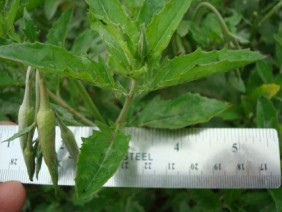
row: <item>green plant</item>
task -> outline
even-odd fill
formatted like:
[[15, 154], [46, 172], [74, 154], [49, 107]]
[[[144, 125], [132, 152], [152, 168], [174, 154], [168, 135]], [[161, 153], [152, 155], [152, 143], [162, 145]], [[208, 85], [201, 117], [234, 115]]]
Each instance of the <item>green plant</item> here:
[[[34, 121], [34, 116], [35, 110], [31, 102], [32, 102], [30, 87], [30, 80], [31, 68], [27, 69], [25, 93], [24, 95], [23, 102], [20, 107], [19, 110], [18, 119], [19, 131], [20, 131], [32, 125]], [[21, 136], [20, 139], [21, 146], [25, 162], [27, 167], [29, 178], [32, 182], [33, 178], [33, 175], [35, 171], [35, 163], [34, 159], [35, 155], [35, 150], [34, 150], [32, 145], [33, 135], [35, 127], [29, 131], [29, 132]]]
[[[124, 131], [124, 127], [147, 127], [172, 129], [181, 128], [209, 121], [214, 116], [221, 114], [226, 116], [231, 114], [221, 112], [231, 108], [231, 104], [202, 96], [190, 92], [182, 94], [174, 98], [164, 98], [156, 95], [156, 91], [207, 77], [239, 68], [264, 58], [261, 54], [247, 49], [237, 50], [231, 50], [232, 44], [228, 45], [229, 49], [206, 51], [199, 48], [200, 44], [196, 42], [196, 47], [191, 46], [187, 48], [196, 49], [188, 54], [182, 45], [182, 55], [170, 50], [170, 43], [182, 41], [178, 33], [183, 23], [183, 19], [192, 1], [188, 0], [174, 0], [166, 1], [154, 0], [134, 1], [104, 0], [87, 0], [89, 8], [88, 19], [91, 30], [87, 29], [79, 35], [72, 46], [65, 46], [68, 31], [73, 13], [71, 8], [66, 10], [53, 24], [45, 39], [39, 40], [39, 33], [27, 11], [23, 11], [22, 35], [15, 34], [13, 25], [16, 15], [16, 10], [20, 5], [20, 1], [13, 1], [7, 13], [1, 16], [0, 23], [3, 27], [0, 32], [1, 40], [0, 53], [0, 58], [17, 62], [44, 72], [53, 73], [57, 76], [52, 75], [46, 76], [47, 81], [55, 87], [60, 87], [60, 83], [52, 82], [53, 79], [60, 80], [59, 76], [71, 79], [70, 84], [82, 91], [85, 104], [93, 120], [86, 118], [81, 114], [77, 114], [63, 101], [61, 97], [48, 90], [49, 96], [59, 104], [64, 106], [84, 123], [91, 124], [95, 122], [98, 126], [100, 131], [94, 131], [93, 135], [84, 139], [77, 163], [76, 189], [77, 197], [81, 200], [87, 200], [93, 197], [96, 191], [114, 174], [127, 152], [130, 138]], [[99, 109], [104, 104], [103, 99], [98, 100], [90, 98], [81, 81], [102, 89], [98, 92], [104, 92], [108, 95], [115, 95], [122, 106], [117, 113], [105, 116]], [[100, 49], [107, 48], [100, 54], [87, 54], [87, 45], [99, 36], [92, 31], [97, 32], [104, 44]], [[191, 24], [192, 36], [201, 38], [195, 25]], [[54, 152], [50, 150], [53, 159], [50, 165], [57, 167]], [[224, 32], [232, 38], [230, 42], [236, 43], [228, 30]], [[44, 147], [40, 144], [41, 149], [44, 157]], [[42, 127], [37, 123], [39, 129], [45, 131]], [[53, 167], [51, 174], [56, 175]], [[265, 99], [259, 101], [264, 105]]]

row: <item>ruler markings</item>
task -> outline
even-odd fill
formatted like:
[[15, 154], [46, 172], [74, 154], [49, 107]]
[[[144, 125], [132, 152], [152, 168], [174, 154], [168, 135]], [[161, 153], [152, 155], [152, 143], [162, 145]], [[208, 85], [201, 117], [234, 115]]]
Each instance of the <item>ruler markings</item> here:
[[[276, 188], [280, 186], [281, 182], [279, 147], [278, 139], [276, 131], [269, 129], [188, 129], [172, 131], [160, 130], [138, 129], [126, 129], [132, 136], [128, 155], [117, 172], [105, 185], [108, 187], [141, 187], [172, 188]], [[43, 184], [51, 184], [51, 180], [45, 164], [43, 162], [41, 171], [38, 180], [34, 179], [34, 182], [30, 182], [24, 165], [18, 140], [14, 140], [9, 147], [5, 144], [0, 144], [0, 181], [14, 180], [18, 180], [24, 183]], [[69, 158], [65, 148], [61, 150], [62, 142], [58, 142], [56, 147], [61, 163], [61, 167], [59, 167], [59, 185], [74, 185], [74, 181], [75, 173], [73, 161]], [[84, 127], [71, 127], [80, 146], [81, 144], [81, 137], [88, 137], [92, 132], [94, 128]], [[17, 126], [0, 126], [0, 135], [1, 139], [5, 139], [17, 131]], [[58, 128], [55, 133], [59, 135]]]

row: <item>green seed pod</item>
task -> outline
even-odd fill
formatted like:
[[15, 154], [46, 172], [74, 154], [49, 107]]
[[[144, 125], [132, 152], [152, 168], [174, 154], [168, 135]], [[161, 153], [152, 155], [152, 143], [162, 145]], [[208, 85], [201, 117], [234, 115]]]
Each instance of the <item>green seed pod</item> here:
[[[20, 106], [18, 114], [18, 130], [20, 131], [29, 126], [33, 123], [34, 119], [34, 108], [31, 104], [31, 100], [30, 83], [30, 79], [31, 68], [29, 67], [26, 74], [25, 89], [23, 101], [21, 105]], [[28, 138], [28, 133], [26, 133], [26, 134], [20, 137], [20, 141], [22, 150], [24, 150], [27, 144]]]
[[61, 119], [58, 114], [56, 114], [57, 122], [60, 128], [61, 134], [61, 136], [62, 140], [66, 147], [70, 155], [76, 163], [77, 162], [77, 158], [79, 153], [79, 149], [75, 139], [74, 135], [70, 129], [66, 126], [65, 125]]
[[[34, 108], [31, 103], [30, 83], [30, 79], [31, 67], [29, 67], [27, 71], [26, 78], [26, 83], [24, 96], [23, 101], [19, 109], [18, 116], [18, 130], [20, 131], [28, 127], [33, 124], [34, 120], [34, 115], [35, 111]], [[34, 128], [19, 138], [24, 159], [27, 169], [30, 181], [31, 180], [32, 182], [35, 169], [35, 157], [34, 150], [32, 146], [32, 137], [33, 139]]]
[[[33, 124], [34, 120], [34, 114], [35, 112], [34, 107], [29, 106], [25, 104], [22, 104], [20, 107], [18, 114], [18, 130], [20, 131], [29, 126]], [[28, 134], [30, 133], [27, 133], [20, 137], [20, 142], [22, 150], [24, 150], [27, 145], [29, 135]]]
[[27, 144], [26, 148], [25, 148], [23, 153], [24, 157], [25, 163], [26, 164], [29, 177], [30, 180], [33, 181], [33, 176], [35, 172], [35, 150], [32, 146], [32, 145]]
[[75, 162], [75, 163], [77, 162], [77, 158], [79, 153], [79, 149], [76, 142], [75, 138], [71, 130], [65, 126], [63, 126], [59, 125], [61, 130], [61, 137], [69, 153]]
[[38, 139], [36, 142], [35, 149], [36, 147], [36, 164], [35, 169], [36, 169], [35, 171], [36, 175], [36, 179], [38, 179], [38, 176], [41, 168], [43, 155], [42, 154], [41, 147]]
[[57, 187], [58, 177], [58, 166], [57, 157], [55, 149], [55, 116], [53, 110], [41, 110], [39, 107], [39, 110], [37, 114], [37, 123], [39, 139], [44, 160], [47, 166], [52, 179], [53, 184], [56, 188]]
[[40, 103], [36, 118], [38, 131], [39, 140], [44, 160], [47, 166], [52, 179], [52, 180], [55, 190], [57, 190], [58, 186], [58, 166], [57, 155], [55, 149], [55, 116], [54, 112], [51, 108], [48, 97], [44, 81], [44, 79], [41, 73], [37, 73], [40, 74], [40, 83], [39, 81], [40, 89]]

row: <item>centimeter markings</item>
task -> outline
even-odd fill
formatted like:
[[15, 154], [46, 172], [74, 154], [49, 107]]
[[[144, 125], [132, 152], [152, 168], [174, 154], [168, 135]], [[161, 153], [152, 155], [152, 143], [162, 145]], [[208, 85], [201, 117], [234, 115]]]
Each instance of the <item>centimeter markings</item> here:
[[[131, 134], [131, 139], [128, 153], [121, 163], [120, 167], [116, 173], [104, 186], [109, 187], [183, 188], [280, 188], [281, 180], [279, 145], [278, 137], [275, 130], [271, 129], [228, 129], [213, 128], [185, 129], [172, 131], [164, 130], [130, 128], [126, 131]], [[0, 181], [17, 180], [24, 183], [41, 184], [52, 184], [46, 165], [43, 163], [38, 179], [34, 178], [33, 182], [29, 181], [18, 139], [11, 142], [0, 143]], [[60, 165], [59, 170], [59, 185], [74, 185], [75, 171], [75, 167], [73, 161], [70, 157], [61, 141], [60, 136], [59, 129], [56, 127], [56, 148]], [[69, 127], [74, 133], [79, 145], [82, 143], [81, 137], [86, 137], [92, 134], [94, 128], [88, 127]], [[17, 130], [17, 126], [0, 126], [0, 142], [14, 134]]]

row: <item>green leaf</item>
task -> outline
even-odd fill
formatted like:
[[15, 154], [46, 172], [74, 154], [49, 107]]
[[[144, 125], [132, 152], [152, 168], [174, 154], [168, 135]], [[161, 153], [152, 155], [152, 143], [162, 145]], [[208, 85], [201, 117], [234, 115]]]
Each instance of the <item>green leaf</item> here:
[[124, 158], [128, 151], [128, 146], [130, 137], [120, 130], [115, 128], [111, 128], [107, 126], [99, 126], [100, 131], [94, 131], [92, 136], [88, 138], [84, 138], [80, 154], [78, 158], [77, 167], [77, 176], [75, 180], [76, 184], [76, 192], [79, 199], [84, 201], [86, 200], [90, 200], [93, 196], [107, 181], [117, 170], [121, 162]]
[[2, 144], [4, 142], [9, 142], [24, 135], [34, 129], [36, 125], [34, 122], [33, 124], [32, 124], [29, 126], [20, 130], [20, 131], [16, 133], [12, 136], [3, 141], [2, 140]]
[[165, 128], [172, 129], [181, 128], [199, 123], [207, 122], [213, 117], [219, 114], [228, 108], [230, 104], [216, 100], [203, 97], [197, 94], [187, 93], [176, 98], [172, 100], [163, 100], [159, 98], [161, 97], [156, 97], [147, 104], [142, 111], [138, 114], [137, 118], [134, 122], [133, 125], [140, 127], [147, 126], [145, 127], [160, 128]]
[[227, 190], [222, 190], [223, 194], [223, 196], [224, 204], [231, 205], [235, 202], [243, 195], [244, 191], [243, 189], [225, 189]]
[[158, 13], [164, 6], [165, 5], [163, 0], [145, 0], [141, 8], [136, 21], [137, 23], [137, 25], [139, 25], [143, 23], [146, 25], [150, 23], [153, 17], [153, 15]]
[[[92, 45], [98, 38], [99, 37], [98, 33], [90, 29], [88, 29], [86, 30], [80, 34], [79, 34], [75, 40], [71, 50], [74, 54], [79, 55], [86, 53]], [[97, 46], [94, 47], [97, 48]]]
[[177, 33], [182, 37], [186, 36], [188, 33], [190, 29], [189, 21], [185, 20], [182, 20], [179, 25], [177, 29]]
[[52, 108], [54, 111], [55, 112], [60, 115], [60, 117], [67, 125], [74, 126], [82, 126], [82, 124], [77, 121], [72, 113], [71, 113], [65, 108], [57, 104], [55, 104], [51, 103]]
[[232, 71], [227, 74], [227, 79], [231, 86], [237, 90], [238, 91], [244, 93], [246, 92], [246, 87], [244, 82], [241, 77], [242, 76], [237, 76], [239, 75], [234, 72], [236, 71]]
[[33, 42], [38, 41], [39, 37], [39, 33], [37, 28], [30, 15], [26, 9], [24, 9], [23, 20], [23, 31], [25, 34], [27, 38], [30, 42]]
[[55, 73], [64, 76], [79, 79], [93, 84], [99, 87], [115, 89], [115, 83], [113, 78], [108, 71], [102, 59], [97, 63], [89, 58], [87, 57], [80, 57], [72, 54], [67, 51], [63, 48], [56, 46], [48, 44], [34, 43], [24, 43], [20, 44], [12, 44], [8, 45], [0, 46], [0, 58], [2, 58], [26, 64], [38, 69]]
[[278, 121], [277, 113], [271, 101], [266, 98], [262, 96], [258, 99], [257, 106], [257, 110], [256, 117], [257, 127], [262, 128], [273, 128], [278, 129], [279, 124]]
[[198, 48], [196, 51], [190, 54], [177, 57], [171, 60], [166, 59], [157, 70], [156, 69], [153, 78], [152, 76], [151, 89], [157, 89], [175, 85], [182, 83], [191, 81], [203, 78], [217, 73], [224, 72], [238, 68], [247, 65], [256, 61], [264, 58], [261, 54], [247, 50], [227, 50], [225, 49], [218, 51], [205, 52]]
[[256, 63], [256, 69], [260, 77], [263, 81], [265, 83], [269, 83], [273, 82], [272, 66], [271, 65], [268, 60], [263, 60]]
[[102, 39], [105, 43], [110, 53], [113, 57], [118, 59], [120, 62], [118, 63], [122, 63], [125, 68], [125, 69], [130, 70], [132, 65], [135, 64], [135, 61], [132, 53], [129, 48], [127, 44], [123, 39], [123, 36], [118, 27], [108, 24], [109, 25], [104, 25], [100, 22], [93, 22], [92, 20], [92, 24], [91, 27], [99, 33]]
[[[6, 45], [6, 44], [9, 44], [9, 40], [2, 37], [0, 37], [0, 45]], [[0, 23], [0, 26], [1, 26], [1, 23]], [[0, 34], [2, 33], [0, 32]], [[0, 31], [1, 31], [1, 30]]]
[[256, 88], [251, 94], [252, 99], [254, 99], [255, 103], [260, 96], [264, 96], [266, 98], [270, 100], [271, 99], [279, 92], [280, 88], [280, 86], [276, 84], [272, 83], [269, 84], [264, 84]]
[[16, 18], [16, 16], [18, 12], [18, 10], [20, 6], [20, 0], [15, 0], [11, 1], [9, 10], [6, 15], [4, 19], [3, 25], [4, 23], [5, 32], [7, 33], [11, 30], [12, 30], [14, 26], [14, 22]]
[[[267, 202], [271, 201], [271, 199], [268, 193], [265, 191], [258, 190], [258, 191], [255, 190], [251, 192], [246, 192], [242, 194], [240, 199], [239, 202], [241, 202], [241, 206], [246, 207], [246, 206], [250, 207], [250, 206], [260, 209], [258, 208], [262, 208], [262, 206], [265, 206]], [[264, 211], [263, 209], [262, 211]]]
[[[282, 65], [282, 41], [281, 36], [280, 34], [276, 34], [274, 35], [275, 43], [275, 55], [276, 61], [278, 65], [278, 67], [279, 65], [281, 70]], [[280, 28], [282, 28], [281, 26]]]
[[208, 210], [209, 211], [220, 211], [221, 207], [222, 207], [220, 199], [219, 200], [220, 196], [215, 193], [211, 190], [205, 189], [201, 189], [197, 190], [192, 190], [191, 195], [192, 197], [195, 201], [197, 205]]
[[45, 0], [44, 3], [44, 12], [48, 20], [49, 20], [55, 15], [56, 11], [59, 6], [63, 1], [64, 0]]
[[4, 29], [3, 31], [4, 25], [3, 15], [0, 13], [0, 36], [3, 36], [4, 34]]
[[282, 211], [282, 189], [280, 188], [276, 189], [269, 189], [268, 192], [271, 196], [273, 199], [275, 203], [276, 209], [278, 211]]
[[0, 88], [6, 87], [9, 86], [18, 86], [22, 84], [20, 81], [20, 80], [13, 79], [10, 75], [9, 77], [9, 74], [1, 70], [0, 73]]
[[168, 45], [170, 40], [182, 19], [184, 15], [187, 11], [189, 7], [192, 0], [170, 0], [166, 5], [161, 11], [161, 12], [157, 14], [153, 17], [152, 22], [148, 26], [146, 31], [147, 39], [148, 39], [150, 55], [155, 56], [159, 55]]
[[52, 27], [49, 31], [47, 35], [47, 42], [51, 44], [60, 46], [64, 46], [65, 40], [68, 30], [69, 26], [72, 16], [72, 8], [70, 8], [64, 12], [59, 19], [55, 22], [54, 23]]
[[90, 5], [89, 21], [92, 28], [99, 33], [102, 39], [105, 43], [108, 49], [112, 62], [122, 65], [122, 67], [117, 71], [121, 73], [130, 71], [135, 65], [134, 55], [136, 51], [138, 40], [139, 33], [136, 27], [133, 23], [131, 19], [128, 17], [119, 0], [104, 1], [100, 0], [89, 0], [86, 2]]
[[135, 40], [138, 36], [136, 27], [135, 26], [131, 20], [127, 15], [122, 7], [122, 6], [119, 0], [87, 0], [87, 4], [88, 3], [90, 8], [90, 12], [99, 20], [111, 25], [113, 24], [122, 28], [125, 34], [126, 34], [133, 40]]

